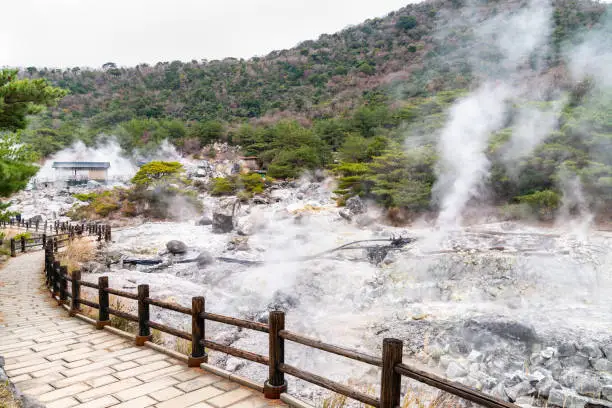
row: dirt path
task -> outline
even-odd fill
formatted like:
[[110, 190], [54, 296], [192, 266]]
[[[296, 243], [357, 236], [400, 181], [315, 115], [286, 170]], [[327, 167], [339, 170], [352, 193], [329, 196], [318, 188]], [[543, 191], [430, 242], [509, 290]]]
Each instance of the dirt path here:
[[133, 341], [106, 330], [97, 330], [91, 325], [77, 318], [69, 318], [67, 311], [57, 305], [43, 285], [41, 270], [45, 253], [40, 251], [13, 258], [0, 269], [0, 354], [6, 361], [5, 369], [10, 378], [24, 393], [37, 399], [49, 408], [72, 407], [125, 407], [134, 408], [154, 406], [160, 408], [198, 407], [203, 408], [255, 408], [273, 405], [277, 407], [282, 404], [265, 399], [259, 392], [196, 368], [189, 368], [181, 361], [149, 348], [134, 346]]

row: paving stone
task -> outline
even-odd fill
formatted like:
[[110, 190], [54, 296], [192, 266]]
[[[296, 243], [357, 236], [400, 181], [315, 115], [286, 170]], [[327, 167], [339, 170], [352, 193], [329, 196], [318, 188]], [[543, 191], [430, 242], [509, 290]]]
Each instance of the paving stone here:
[[31, 376], [27, 374], [25, 374], [18, 376], [10, 378], [12, 383], [17, 384], [23, 381], [29, 380], [32, 378]]
[[105, 397], [98, 398], [94, 400], [89, 401], [89, 402], [78, 405], [79, 408], [105, 408], [111, 406], [116, 406], [119, 402], [117, 399], [111, 396], [103, 396]]
[[139, 364], [135, 362], [131, 361], [126, 361], [128, 362], [123, 362], [112, 366], [113, 369], [117, 371], [121, 371], [133, 368], [139, 366]]
[[148, 407], [154, 405], [157, 401], [148, 396], [144, 396], [113, 406], [113, 408], [141, 408]]
[[93, 388], [95, 388], [115, 382], [119, 381], [118, 379], [111, 375], [105, 375], [103, 376], [91, 379], [84, 381], [84, 382]]
[[175, 387], [169, 387], [150, 393], [149, 395], [156, 400], [160, 402], [162, 402], [178, 396], [184, 394], [184, 392]]
[[122, 401], [127, 401], [144, 395], [149, 394], [164, 388], [177, 384], [178, 380], [174, 379], [171, 377], [167, 377], [162, 379], [145, 383], [141, 385], [113, 394], [117, 398]]
[[226, 407], [248, 397], [253, 395], [251, 391], [244, 388], [240, 388], [238, 389], [224, 393], [218, 396], [207, 401], [207, 403], [216, 407]]
[[42, 394], [37, 397], [38, 401], [45, 403], [53, 401], [64, 397], [77, 395], [82, 392], [87, 390], [91, 387], [83, 383], [79, 383], [67, 387]]
[[156, 353], [152, 350], [148, 349], [144, 349], [144, 350], [140, 349], [140, 351], [133, 353], [126, 354], [119, 357], [120, 360], [125, 361], [133, 360], [148, 356], [155, 354]]
[[78, 405], [79, 403], [75, 398], [71, 397], [68, 397], [46, 404], [46, 408], [69, 408]]
[[[82, 359], [80, 356], [84, 355], [94, 350], [86, 346], [78, 348], [78, 349], [56, 354], [54, 354], [47, 356], [47, 359], [51, 361], [59, 360], [63, 359], [69, 362], [72, 361], [76, 361]], [[77, 358], [71, 359], [71, 357], [79, 357]]]
[[118, 372], [114, 375], [120, 379], [124, 379], [130, 377], [134, 377], [140, 374], [150, 372], [166, 367], [170, 365], [170, 363], [163, 361], [153, 363]]
[[172, 376], [180, 381], [187, 381], [196, 377], [203, 374], [203, 370], [197, 368], [193, 369], [193, 368], [180, 373], [175, 374]]
[[55, 388], [48, 384], [42, 384], [38, 386], [30, 388], [25, 392], [27, 395], [34, 396], [40, 395], [54, 390]]
[[114, 373], [114, 370], [108, 367], [103, 368], [97, 368], [93, 370], [85, 372], [72, 376], [67, 376], [67, 378], [50, 383], [54, 388], [60, 388], [68, 386], [76, 383], [83, 382], [113, 373]]
[[269, 401], [262, 397], [254, 396], [255, 397], [248, 398], [231, 405], [231, 408], [259, 408], [265, 406], [269, 403]]
[[135, 378], [130, 378], [123, 380], [119, 381], [106, 385], [91, 389], [87, 391], [83, 392], [76, 396], [79, 401], [84, 402], [107, 395], [115, 393], [142, 384], [142, 381]]
[[136, 363], [141, 364], [147, 364], [152, 362], [161, 360], [166, 359], [169, 357], [161, 353], [157, 353], [152, 355], [134, 360]]
[[148, 381], [154, 379], [160, 378], [165, 376], [174, 375], [190, 371], [190, 370], [183, 365], [177, 365], [172, 365], [163, 369], [158, 370], [154, 372], [146, 373], [138, 375], [137, 378], [143, 381]]
[[204, 387], [223, 380], [219, 377], [211, 374], [207, 374], [196, 377], [191, 380], [182, 383], [177, 385], [176, 387], [181, 390], [185, 392], [190, 392]]
[[111, 359], [99, 361], [95, 363], [90, 364], [81, 366], [81, 367], [70, 369], [60, 371], [60, 373], [67, 377], [71, 377], [79, 374], [92, 371], [114, 365], [119, 363], [119, 360], [110, 358]]
[[209, 386], [168, 400], [164, 402], [159, 403], [155, 406], [158, 408], [178, 408], [189, 407], [199, 402], [205, 401], [218, 395], [224, 392], [220, 390], [211, 386]]

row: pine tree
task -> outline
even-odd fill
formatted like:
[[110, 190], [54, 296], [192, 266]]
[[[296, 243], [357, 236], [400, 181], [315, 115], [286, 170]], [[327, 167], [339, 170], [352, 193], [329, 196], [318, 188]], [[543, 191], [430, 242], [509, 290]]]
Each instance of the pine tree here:
[[37, 172], [37, 167], [31, 164], [36, 158], [27, 145], [20, 143], [18, 136], [14, 132], [24, 129], [27, 125], [27, 116], [39, 112], [43, 107], [52, 105], [65, 95], [66, 91], [51, 86], [43, 79], [30, 80], [18, 79], [17, 70], [0, 70], [0, 197], [6, 197], [26, 186], [28, 180]]

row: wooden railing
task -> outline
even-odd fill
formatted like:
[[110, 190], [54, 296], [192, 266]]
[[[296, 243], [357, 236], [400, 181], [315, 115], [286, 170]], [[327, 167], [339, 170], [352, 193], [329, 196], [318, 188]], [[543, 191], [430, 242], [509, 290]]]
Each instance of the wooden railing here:
[[[150, 296], [148, 284], [138, 285], [137, 294], [110, 288], [107, 276], [99, 276], [97, 284], [82, 280], [81, 272], [77, 270], [69, 275], [66, 268], [54, 259], [54, 254], [48, 245], [45, 258], [46, 281], [54, 297], [58, 299], [60, 304], [66, 304], [70, 297], [70, 316], [78, 315], [80, 304], [99, 310], [96, 325], [99, 330], [110, 324], [110, 314], [137, 323], [138, 331], [134, 341], [139, 347], [151, 340], [151, 329], [155, 329], [191, 342], [192, 351], [187, 360], [188, 367], [197, 367], [208, 360], [206, 348], [268, 366], [268, 378], [264, 385], [264, 393], [267, 398], [278, 399], [287, 389], [286, 374], [322, 387], [376, 408], [397, 408], [400, 404], [402, 377], [407, 377], [447, 392], [464, 399], [489, 408], [518, 408], [518, 406], [495, 398], [463, 385], [415, 368], [402, 362], [402, 341], [390, 338], [383, 339], [382, 357], [373, 356], [346, 348], [322, 342], [285, 329], [285, 313], [281, 311], [270, 311], [267, 324], [219, 315], [206, 311], [204, 297], [193, 297], [191, 308], [159, 300]], [[381, 369], [381, 387], [379, 396], [369, 395], [342, 384], [296, 367], [285, 362], [285, 341], [299, 344], [358, 361]], [[268, 356], [262, 355], [218, 343], [206, 338], [206, 321], [213, 321], [237, 327], [267, 333], [269, 341]], [[192, 323], [190, 333], [150, 320], [150, 306], [158, 307], [191, 316]], [[109, 294], [137, 301], [137, 315], [110, 308]], [[81, 295], [82, 288], [97, 290], [97, 302], [84, 299]], [[68, 281], [71, 287], [68, 291]]]
[[0, 229], [6, 229], [10, 228], [17, 229], [21, 229], [35, 233], [52, 235], [61, 233], [78, 234], [86, 232], [90, 235], [98, 235], [99, 240], [106, 239], [104, 240], [109, 241], [111, 237], [111, 230], [110, 226], [106, 224], [90, 223], [84, 223], [62, 222], [58, 221], [50, 222], [46, 221], [42, 222], [37, 221], [33, 222], [29, 220], [21, 220], [11, 219], [7, 221], [6, 220], [0, 221]]
[[[46, 221], [43, 226], [39, 229], [37, 224], [32, 226], [22, 222], [18, 223], [14, 221], [0, 221], [0, 228], [5, 228], [24, 229], [34, 235], [28, 239], [24, 234], [18, 239], [12, 238], [7, 241], [10, 251], [11, 257], [16, 257], [18, 252], [26, 252], [29, 248], [44, 249], [46, 245], [49, 241], [55, 253], [60, 247], [64, 247], [67, 243], [76, 237], [88, 235], [91, 236], [97, 236], [98, 241], [111, 241], [111, 227], [105, 224], [81, 223], [79, 224], [54, 222], [48, 230]], [[48, 235], [47, 231], [52, 231]], [[5, 240], [2, 241], [3, 246]]]

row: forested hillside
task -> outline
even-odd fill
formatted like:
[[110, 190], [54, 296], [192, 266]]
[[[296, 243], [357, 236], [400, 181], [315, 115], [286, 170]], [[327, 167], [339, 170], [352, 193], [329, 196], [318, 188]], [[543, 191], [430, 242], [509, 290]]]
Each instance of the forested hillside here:
[[[452, 103], [478, 85], [483, 75], [493, 76], [502, 56], [494, 46], [496, 33], [491, 33], [490, 44], [475, 35], [474, 24], [523, 8], [527, 1], [492, 1], [434, 0], [410, 5], [383, 18], [378, 18], [291, 48], [248, 60], [228, 58], [221, 61], [162, 62], [130, 68], [120, 67], [110, 61], [99, 69], [74, 68], [61, 70], [36, 67], [25, 68], [21, 75], [28, 78], [45, 78], [70, 92], [57, 106], [33, 121], [31, 128], [20, 135], [45, 157], [79, 139], [89, 144], [109, 135], [116, 136], [124, 150], [153, 149], [166, 138], [187, 153], [200, 153], [200, 148], [217, 139], [241, 145], [245, 154], [256, 154], [273, 177], [296, 177], [303, 168], [332, 167], [340, 177], [340, 195], [358, 194], [371, 197], [385, 205], [417, 211], [432, 208], [431, 188], [436, 178], [436, 136], [444, 125]], [[589, 195], [612, 199], [612, 169], [609, 154], [593, 154], [609, 148], [612, 135], [612, 93], [585, 80], [577, 83], [568, 76], [566, 51], [594, 30], [610, 30], [609, 6], [591, 1], [556, 0], [549, 42], [538, 58], [526, 58], [524, 71], [533, 71], [534, 81], [546, 84], [539, 98], [529, 102], [560, 111], [556, 129], [521, 164], [521, 172], [515, 176], [509, 175], [498, 155], [514, 130], [510, 119], [506, 128], [492, 135], [487, 156], [494, 162], [490, 184], [495, 202], [529, 202], [537, 209], [558, 207], [559, 173], [563, 167], [580, 176]], [[474, 48], [479, 49], [478, 64], [473, 63]], [[514, 106], [510, 111], [519, 112], [522, 106]]]

